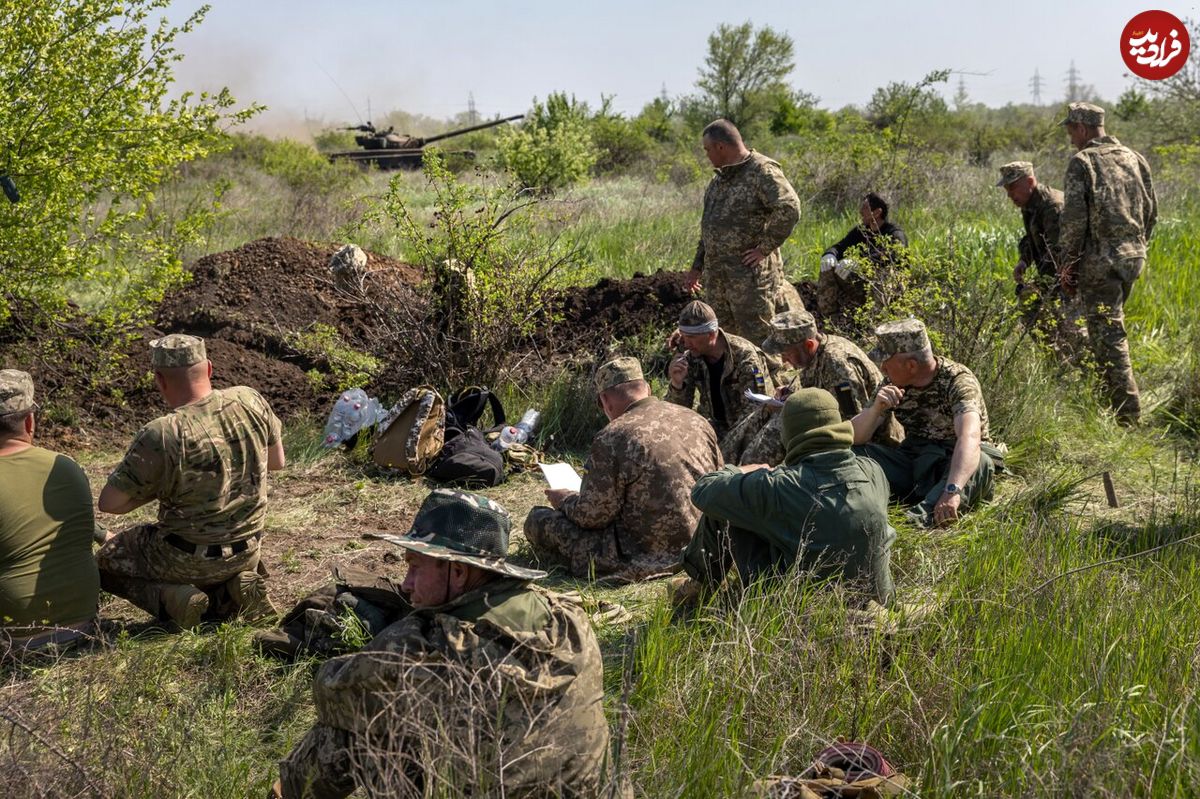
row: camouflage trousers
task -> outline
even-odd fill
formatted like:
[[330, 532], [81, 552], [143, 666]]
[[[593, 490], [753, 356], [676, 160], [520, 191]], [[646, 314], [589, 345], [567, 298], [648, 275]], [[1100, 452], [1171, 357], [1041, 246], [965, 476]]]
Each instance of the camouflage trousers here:
[[[247, 550], [239, 553], [210, 558], [183, 551], [166, 542], [157, 525], [145, 524], [125, 529], [117, 533], [98, 550], [96, 557], [102, 589], [126, 599], [157, 618], [165, 618], [161, 599], [163, 588], [182, 585], [194, 586], [212, 595], [220, 595], [225, 582], [244, 572], [255, 572], [259, 567], [260, 541], [256, 538], [247, 539]], [[217, 616], [232, 615], [236, 610], [227, 596], [213, 596], [219, 600], [210, 607], [223, 609]]]
[[723, 329], [727, 332], [747, 339], [756, 346], [760, 346], [770, 332], [770, 322], [775, 314], [791, 310], [802, 310], [804, 306], [798, 292], [787, 280], [783, 272], [781, 259], [776, 252], [755, 267], [745, 267], [739, 263], [711, 265], [704, 273], [706, 284], [706, 300], [712, 307]]
[[1141, 258], [1112, 264], [1084, 264], [1079, 271], [1078, 292], [1084, 311], [1090, 345], [1110, 402], [1119, 419], [1126, 422], [1135, 422], [1141, 414], [1139, 389], [1133, 375], [1124, 320], [1123, 307], [1130, 293], [1133, 283], [1141, 273], [1144, 262]]
[[304, 737], [280, 765], [280, 779], [283, 799], [343, 799], [353, 793], [356, 787], [354, 760], [351, 748], [354, 743], [352, 733], [323, 725], [317, 724]]
[[797, 541], [780, 539], [768, 530], [760, 531], [734, 526], [704, 514], [694, 535], [683, 554], [684, 569], [694, 580], [713, 588], [722, 581], [731, 567], [736, 567], [741, 584], [747, 586], [759, 580], [780, 576], [792, 568], [811, 573], [817, 579], [841, 578], [863, 583], [871, 597], [886, 607], [895, 595], [890, 566], [891, 548], [896, 538], [896, 531], [889, 525], [878, 540], [847, 540], [839, 547], [806, 548], [801, 541], [797, 557]]
[[720, 441], [724, 463], [741, 465], [763, 463], [773, 466], [782, 463], [785, 453], [782, 441], [782, 414], [764, 408], [750, 412], [732, 428]]
[[585, 529], [572, 522], [561, 512], [548, 507], [533, 507], [524, 521], [524, 533], [539, 560], [566, 566], [571, 575], [578, 577], [608, 577], [623, 581], [636, 581], [651, 575], [678, 569], [678, 551], [664, 552], [648, 556], [634, 557], [623, 552], [620, 542], [621, 532], [614, 524], [602, 529]]
[[[926, 525], [932, 524], [934, 507], [944, 492], [953, 454], [953, 447], [935, 441], [909, 436], [897, 447], [870, 443], [852, 448], [857, 455], [870, 458], [880, 464], [888, 480], [892, 499], [898, 503], [914, 505], [913, 512]], [[960, 510], [965, 512], [993, 495], [995, 464], [987, 452], [981, 450], [979, 464], [974, 473], [961, 488], [962, 502]]]

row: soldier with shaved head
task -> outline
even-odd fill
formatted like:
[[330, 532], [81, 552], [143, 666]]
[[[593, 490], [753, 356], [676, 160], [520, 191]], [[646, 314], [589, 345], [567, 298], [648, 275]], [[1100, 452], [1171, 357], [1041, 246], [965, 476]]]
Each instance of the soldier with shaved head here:
[[97, 555], [103, 587], [155, 616], [189, 629], [204, 619], [224, 618], [236, 614], [251, 619], [275, 613], [264, 587], [265, 570], [260, 568], [260, 548], [267, 507], [267, 471], [281, 469], [285, 462], [279, 421], [259, 392], [244, 385], [216, 391], [211, 386], [212, 367], [202, 339], [177, 333], [150, 342], [156, 386], [172, 411], [143, 427], [100, 494], [98, 508], [105, 513], [124, 514], [157, 499], [158, 521], [129, 528], [110, 536]]

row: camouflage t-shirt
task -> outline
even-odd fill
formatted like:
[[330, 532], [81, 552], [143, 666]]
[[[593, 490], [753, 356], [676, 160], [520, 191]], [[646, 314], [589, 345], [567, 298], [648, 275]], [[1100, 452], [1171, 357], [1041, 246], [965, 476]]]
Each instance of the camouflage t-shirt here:
[[124, 458], [108, 479], [108, 484], [139, 501], [159, 500], [158, 521], [163, 534], [174, 533], [197, 544], [229, 543], [247, 538], [262, 530], [266, 512], [266, 476], [268, 468], [268, 448], [280, 440], [281, 425], [263, 397], [253, 388], [241, 386], [211, 392], [208, 396], [151, 422], [139, 431]]
[[[981, 441], [990, 441], [988, 418], [986, 406], [978, 380], [966, 366], [939, 356], [935, 376], [928, 386], [905, 388], [903, 400], [894, 411], [895, 418], [903, 425], [906, 436], [920, 437], [952, 446], [958, 441], [953, 422], [958, 415], [972, 411], [980, 416]], [[884, 386], [891, 382], [885, 379]]]

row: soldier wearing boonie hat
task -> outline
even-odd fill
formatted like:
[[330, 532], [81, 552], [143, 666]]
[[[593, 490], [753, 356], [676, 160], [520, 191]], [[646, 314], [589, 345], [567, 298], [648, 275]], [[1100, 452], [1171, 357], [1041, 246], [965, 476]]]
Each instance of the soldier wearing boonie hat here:
[[713, 427], [691, 409], [653, 397], [636, 358], [622, 357], [604, 363], [596, 370], [595, 387], [609, 424], [594, 437], [579, 491], [548, 489], [546, 493], [550, 507], [534, 507], [526, 517], [523, 532], [540, 559], [565, 564], [574, 576], [617, 575], [632, 580], [673, 567], [700, 517], [690, 500], [690, 488], [698, 476], [721, 465], [721, 457]]
[[183, 628], [196, 627], [203, 619], [224, 620], [236, 614], [250, 620], [275, 614], [258, 566], [267, 502], [267, 472], [284, 466], [280, 423], [261, 394], [246, 385], [214, 390], [211, 382], [212, 366], [203, 340], [193, 335], [171, 334], [148, 342], [158, 391], [173, 411], [148, 423], [140, 431], [101, 492], [97, 507], [107, 513], [124, 514], [157, 499], [158, 522], [131, 527], [111, 535], [96, 555], [105, 588], [159, 618], [172, 620]]
[[1145, 264], [1148, 243], [1157, 220], [1157, 200], [1147, 159], [1104, 131], [1104, 110], [1089, 103], [1072, 103], [1064, 122], [1071, 144], [1078, 150], [1068, 162], [1063, 191], [1065, 199], [1061, 220], [1059, 243], [1061, 254], [1058, 276], [1065, 294], [1079, 296], [1095, 363], [1118, 421], [1123, 424], [1135, 424], [1140, 416], [1140, 392], [1132, 370], [1123, 308]]
[[[408, 569], [403, 588], [414, 608], [400, 614], [359, 651], [328, 660], [312, 680], [317, 722], [282, 763], [274, 796], [348, 796], [358, 783], [386, 795], [405, 795], [426, 769], [473, 795], [499, 784], [515, 795], [541, 795], [548, 784], [572, 796], [598, 796], [609, 737], [603, 706], [603, 663], [589, 619], [577, 600], [543, 590], [528, 583], [546, 573], [510, 564], [507, 557], [510, 518], [502, 506], [478, 494], [439, 488], [427, 496], [407, 534], [374, 536], [406, 550]], [[356, 763], [344, 753], [371, 746], [378, 756]], [[463, 748], [458, 737], [470, 728], [474, 745]], [[421, 752], [408, 746], [414, 735], [422, 738]], [[404, 769], [391, 767], [403, 758]], [[421, 753], [437, 752], [430, 760]]]
[[[920, 524], [940, 526], [954, 522], [959, 515], [992, 495], [994, 461], [1002, 453], [990, 444], [987, 410], [978, 380], [967, 367], [933, 353], [925, 324], [915, 317], [886, 323], [876, 327], [873, 356], [881, 365], [886, 378], [870, 406], [852, 419], [858, 452], [879, 462], [887, 475], [893, 500], [913, 506], [911, 516]], [[892, 415], [902, 424], [906, 435], [898, 447], [868, 443], [879, 424]]]
[[698, 413], [710, 421], [720, 440], [747, 414], [757, 411], [758, 406], [746, 396], [747, 392], [770, 395], [774, 387], [767, 358], [756, 344], [721, 329], [716, 314], [708, 304], [697, 300], [687, 304], [680, 313], [677, 332], [673, 339], [681, 349], [668, 366], [668, 388], [664, 397], [669, 402], [689, 408], [696, 404]]
[[36, 408], [34, 381], [29, 373], [15, 369], [0, 369], [0, 486], [0, 600], [0, 659], [52, 645], [66, 645], [90, 633], [96, 615], [100, 585], [92, 548], [95, 525], [91, 491], [84, 471], [68, 457], [33, 444], [37, 430], [33, 414]]

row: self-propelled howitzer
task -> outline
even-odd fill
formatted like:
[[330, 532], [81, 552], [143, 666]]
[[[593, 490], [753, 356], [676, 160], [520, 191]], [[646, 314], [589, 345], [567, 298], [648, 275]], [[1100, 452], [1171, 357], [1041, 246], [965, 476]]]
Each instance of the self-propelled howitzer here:
[[[354, 140], [361, 149], [331, 153], [328, 157], [332, 160], [348, 160], [367, 165], [373, 164], [382, 169], [416, 169], [421, 167], [423, 148], [432, 143], [521, 119], [525, 115], [516, 115], [505, 118], [497, 119], [427, 137], [418, 137], [394, 133], [393, 127], [380, 131], [371, 122], [345, 129], [359, 131]], [[474, 152], [465, 150], [456, 152], [473, 158]]]

